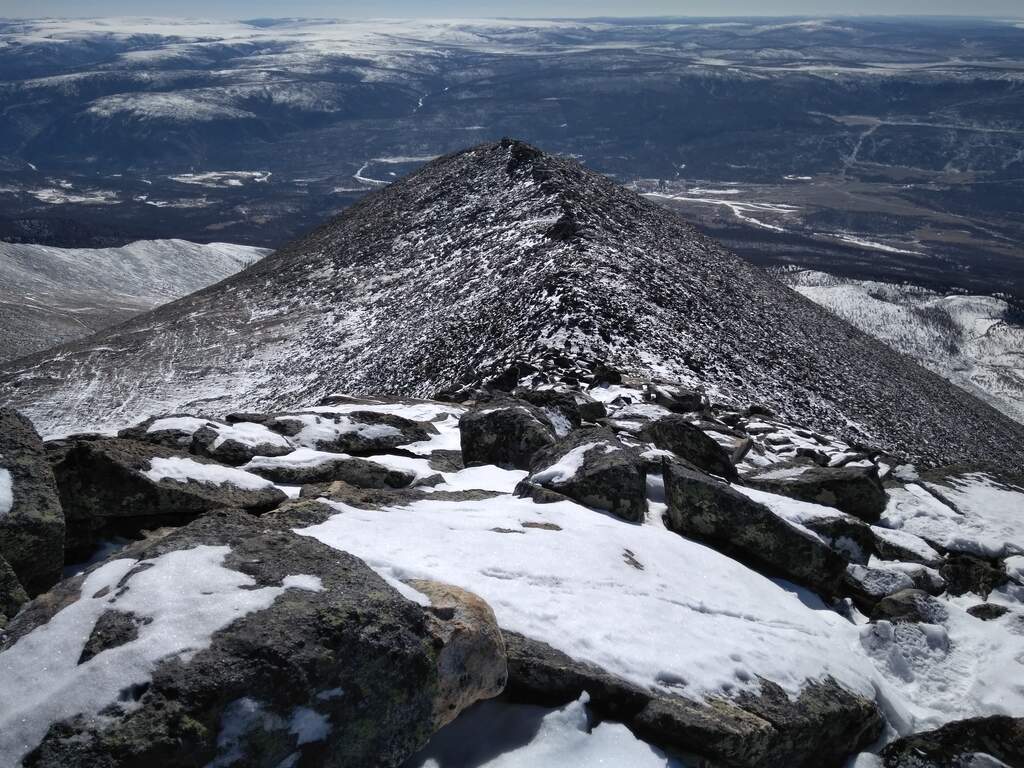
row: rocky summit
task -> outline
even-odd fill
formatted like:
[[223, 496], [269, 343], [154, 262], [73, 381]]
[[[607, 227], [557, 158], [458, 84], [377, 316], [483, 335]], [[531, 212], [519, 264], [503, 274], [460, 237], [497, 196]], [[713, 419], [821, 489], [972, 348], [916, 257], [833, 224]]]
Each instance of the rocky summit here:
[[638, 768], [919, 768], [1024, 764], [1024, 495], [1021, 426], [841, 322], [630, 192], [572, 163], [511, 140], [440, 158], [236, 277], [74, 345], [8, 365], [0, 414], [0, 768], [193, 768], [559, 768], [604, 765]]
[[775, 281], [653, 203], [568, 160], [508, 139], [443, 157], [374, 195], [235, 277], [80, 342], [7, 364], [0, 371], [0, 400], [24, 410], [45, 434], [125, 426], [153, 413], [291, 409], [333, 392], [422, 396], [490, 383], [594, 382], [604, 366], [633, 375], [662, 378], [702, 389], [717, 402], [764, 403], [796, 422], [933, 465], [963, 462], [1006, 470], [1024, 465], [1024, 429]]

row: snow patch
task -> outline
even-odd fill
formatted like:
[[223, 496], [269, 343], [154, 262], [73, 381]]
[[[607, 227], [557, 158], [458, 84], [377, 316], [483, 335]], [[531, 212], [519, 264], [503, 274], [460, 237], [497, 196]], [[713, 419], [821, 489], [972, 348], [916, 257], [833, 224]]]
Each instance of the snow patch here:
[[[631, 524], [567, 501], [541, 505], [525, 499], [501, 496], [479, 501], [457, 502], [429, 499], [402, 506], [369, 511], [334, 501], [325, 503], [340, 512], [323, 523], [296, 531], [361, 558], [392, 584], [415, 578], [429, 578], [454, 584], [480, 595], [493, 609], [501, 626], [547, 643], [574, 658], [591, 662], [643, 687], [669, 690], [696, 698], [712, 693], [724, 694], [756, 686], [760, 674], [795, 695], [807, 680], [830, 675], [866, 696], [874, 698], [873, 669], [863, 654], [850, 653], [857, 645], [856, 628], [831, 611], [809, 609], [797, 595], [711, 549], [654, 526]], [[524, 528], [522, 520], [556, 524], [561, 530]], [[629, 548], [642, 570], [626, 562], [621, 554]], [[496, 527], [524, 532], [515, 536], [495, 532]], [[644, 643], [636, 643], [636, 628], [643, 627]]]
[[[49, 622], [34, 629], [0, 655], [0, 688], [5, 694], [5, 706], [0, 709], [0, 753], [15, 764], [40, 742], [52, 723], [77, 715], [95, 716], [126, 689], [149, 682], [159, 661], [172, 656], [189, 656], [209, 646], [213, 634], [246, 614], [267, 609], [288, 587], [258, 587], [251, 577], [222, 565], [230, 550], [229, 546], [203, 546], [174, 551], [149, 560], [117, 559], [102, 565], [83, 579], [80, 599], [58, 612]], [[127, 612], [152, 621], [139, 626], [137, 639], [105, 650], [80, 665], [77, 661], [99, 617], [108, 610]]]
[[216, 485], [228, 484], [244, 490], [261, 490], [273, 487], [272, 482], [245, 471], [215, 464], [203, 464], [184, 457], [155, 457], [150, 460], [151, 469], [141, 473], [155, 482], [168, 479], [178, 482], [187, 483], [191, 481]]
[[7, 515], [13, 507], [13, 481], [9, 470], [4, 468], [0, 468], [0, 517]]

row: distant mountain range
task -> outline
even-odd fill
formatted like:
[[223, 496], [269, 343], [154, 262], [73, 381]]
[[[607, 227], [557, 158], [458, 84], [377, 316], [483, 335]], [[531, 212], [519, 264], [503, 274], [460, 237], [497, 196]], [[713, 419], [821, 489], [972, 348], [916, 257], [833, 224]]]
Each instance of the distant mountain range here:
[[32, 244], [0, 242], [0, 361], [27, 355], [60, 343], [80, 338], [221, 280], [260, 260], [269, 250], [223, 243], [199, 244], [178, 240], [136, 241], [122, 247], [77, 249]]
[[[333, 21], [304, 19], [235, 21], [147, 19], [0, 20], [0, 217], [16, 221], [72, 220], [83, 239], [54, 245], [112, 245], [142, 238], [178, 238], [279, 247], [382, 185], [400, 178], [431, 158], [483, 141], [516, 135], [653, 195], [743, 256], [762, 264], [794, 264], [862, 279], [924, 282], [938, 291], [1009, 292], [1024, 301], [1024, 267], [1015, 244], [1024, 241], [1024, 160], [1019, 151], [1024, 135], [1020, 96], [1024, 75], [1024, 30], [1014, 24], [972, 19], [637, 19]], [[33, 240], [0, 222], [0, 239]], [[95, 242], [98, 219], [119, 242]]]

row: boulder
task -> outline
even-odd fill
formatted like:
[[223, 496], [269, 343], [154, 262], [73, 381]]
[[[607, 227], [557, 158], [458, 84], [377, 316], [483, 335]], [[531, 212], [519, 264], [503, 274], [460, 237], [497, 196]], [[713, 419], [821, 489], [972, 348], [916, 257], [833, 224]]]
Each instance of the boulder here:
[[942, 560], [942, 555], [923, 539], [911, 533], [901, 530], [872, 526], [875, 542], [875, 550], [880, 558], [887, 560], [922, 563], [931, 566], [938, 566]]
[[531, 465], [531, 473], [516, 491], [520, 496], [532, 495], [535, 487], [543, 488], [570, 498], [586, 506], [610, 512], [625, 520], [642, 521], [647, 512], [646, 485], [646, 472], [643, 460], [636, 450], [624, 446], [612, 431], [602, 426], [577, 430], [537, 453]]
[[60, 577], [64, 561], [65, 521], [52, 470], [43, 444], [30, 421], [18, 412], [9, 408], [0, 408], [0, 556], [6, 560], [29, 595], [35, 595], [53, 585]]
[[923, 590], [910, 588], [898, 591], [881, 599], [873, 608], [870, 615], [871, 621], [910, 622], [935, 624], [942, 623], [948, 616], [948, 611], [936, 598]]
[[207, 459], [158, 445], [119, 438], [78, 442], [54, 468], [68, 526], [67, 550], [77, 555], [88, 554], [100, 533], [106, 532], [136, 537], [141, 530], [167, 524], [182, 524], [209, 510], [228, 507], [259, 513], [274, 508], [287, 497], [269, 481], [238, 469], [224, 467]]
[[813, 464], [794, 461], [769, 467], [744, 475], [743, 482], [752, 487], [793, 498], [833, 507], [870, 523], [877, 522], [886, 505], [886, 494], [874, 466], [821, 467]]
[[266, 425], [272, 430], [288, 438], [296, 446], [322, 451], [360, 455], [389, 452], [411, 443], [428, 440], [430, 436], [438, 434], [436, 427], [426, 422], [419, 422], [396, 415], [371, 411], [353, 411], [341, 414], [335, 413], [296, 413], [276, 415], [266, 421]]
[[1000, 618], [1010, 612], [1010, 609], [1002, 605], [986, 602], [966, 608], [966, 612], [970, 615], [983, 621], [988, 621]]
[[996, 588], [1008, 582], [1009, 578], [1003, 564], [999, 561], [994, 562], [968, 554], [951, 554], [938, 569], [946, 584], [947, 591], [952, 595], [958, 596], [970, 592], [985, 598]]
[[639, 434], [640, 439], [652, 443], [657, 447], [671, 452], [709, 473], [720, 476], [732, 481], [737, 479], [737, 472], [732, 460], [732, 452], [726, 449], [699, 428], [678, 414], [669, 414], [646, 424]]
[[851, 563], [847, 568], [846, 575], [847, 590], [859, 606], [867, 612], [871, 612], [876, 604], [884, 598], [902, 591], [915, 589], [917, 586], [909, 574], [895, 569], [863, 566]]
[[407, 582], [411, 587], [429, 598], [432, 607], [427, 609], [433, 624], [431, 631], [442, 643], [438, 658], [440, 686], [434, 709], [434, 727], [439, 728], [453, 720], [460, 712], [477, 701], [492, 698], [502, 693], [506, 685], [508, 674], [505, 642], [490, 606], [479, 597], [463, 589], [431, 580], [416, 579]]
[[666, 460], [663, 464], [663, 475], [668, 508], [666, 522], [670, 529], [684, 536], [703, 542], [763, 572], [782, 577], [811, 588], [825, 596], [838, 595], [847, 563], [824, 543], [783, 520], [766, 507], [695, 468], [676, 461]]
[[415, 480], [416, 475], [411, 471], [395, 469], [368, 459], [316, 451], [301, 448], [285, 456], [277, 457], [257, 457], [240, 467], [244, 470], [277, 483], [297, 485], [343, 481], [355, 486], [369, 488], [400, 488], [408, 486]]
[[761, 680], [759, 693], [747, 692], [733, 699], [715, 698], [699, 701], [637, 687], [587, 663], [577, 661], [545, 644], [511, 632], [505, 632], [509, 663], [508, 695], [515, 701], [558, 707], [578, 698], [584, 691], [590, 695], [590, 706], [599, 717], [621, 721], [646, 740], [720, 764], [742, 768], [805, 768], [842, 765], [848, 756], [875, 739], [881, 731], [882, 720], [875, 704], [842, 688], [832, 680], [808, 684], [794, 702], [773, 683]]
[[688, 388], [679, 384], [664, 382], [652, 382], [644, 385], [643, 396], [646, 401], [662, 406], [675, 413], [681, 413], [701, 411], [708, 405], [707, 399], [702, 392]]
[[826, 540], [831, 547], [853, 563], [866, 564], [875, 552], [875, 539], [871, 527], [858, 518], [842, 513], [803, 520], [802, 524]]
[[149, 418], [140, 424], [118, 432], [119, 437], [176, 448], [232, 465], [244, 464], [255, 456], [281, 456], [293, 451], [293, 446], [285, 437], [272, 431], [261, 423], [238, 420], [227, 424], [212, 420], [179, 414], [170, 416]]
[[[517, 398], [527, 402], [539, 409], [551, 425], [557, 437], [561, 437], [569, 433], [573, 429], [580, 428], [582, 421], [581, 406], [580, 401], [587, 402], [593, 402], [590, 398], [580, 393], [556, 390], [537, 390], [518, 388], [513, 394]], [[587, 408], [589, 416], [597, 412], [591, 408]]]
[[[452, 624], [441, 610], [428, 611], [403, 597], [357, 558], [286, 529], [273, 528], [245, 513], [226, 510], [208, 513], [187, 526], [132, 544], [115, 558], [59, 585], [12, 620], [0, 657], [0, 674], [6, 695], [18, 696], [24, 706], [0, 714], [0, 752], [14, 763], [24, 755], [25, 768], [111, 768], [128, 765], [397, 766], [424, 744], [443, 720], [452, 718], [479, 693], [492, 693], [498, 681], [474, 679], [475, 666], [452, 664], [452, 645], [462, 645], [454, 655], [492, 673], [504, 660], [494, 644], [495, 659], [484, 660], [484, 646], [470, 637], [493, 638], [493, 626], [481, 632], [482, 611], [452, 608]], [[31, 632], [46, 621], [57, 622], [73, 634]]]
[[986, 755], [1012, 768], [1021, 768], [1024, 764], [1024, 719], [998, 715], [951, 722], [937, 729], [900, 738], [886, 746], [882, 753], [884, 768], [964, 768], [971, 765], [992, 765], [991, 761], [974, 761], [976, 755]]
[[539, 409], [522, 400], [502, 399], [463, 414], [459, 421], [462, 456], [466, 465], [479, 464], [494, 464], [503, 468], [529, 469], [536, 453], [556, 441], [555, 431], [549, 420]]
[[28, 596], [14, 571], [6, 560], [0, 555], [0, 631], [4, 628], [8, 620], [14, 617], [24, 603], [28, 601]]

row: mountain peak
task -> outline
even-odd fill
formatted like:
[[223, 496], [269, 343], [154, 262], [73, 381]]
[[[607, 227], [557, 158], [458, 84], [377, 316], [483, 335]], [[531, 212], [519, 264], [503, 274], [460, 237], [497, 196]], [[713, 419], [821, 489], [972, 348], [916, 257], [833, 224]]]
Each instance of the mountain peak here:
[[795, 420], [926, 463], [968, 463], [1007, 466], [1024, 461], [1024, 429], [813, 304], [651, 202], [566, 158], [549, 155], [523, 142], [506, 139], [446, 156], [371, 196], [236, 277], [93, 337], [7, 366], [0, 374], [6, 401], [26, 410], [46, 433], [127, 424], [154, 412], [257, 410], [301, 407], [331, 392], [422, 396], [483, 383], [586, 386], [602, 368], [703, 388], [714, 402], [764, 403]]

